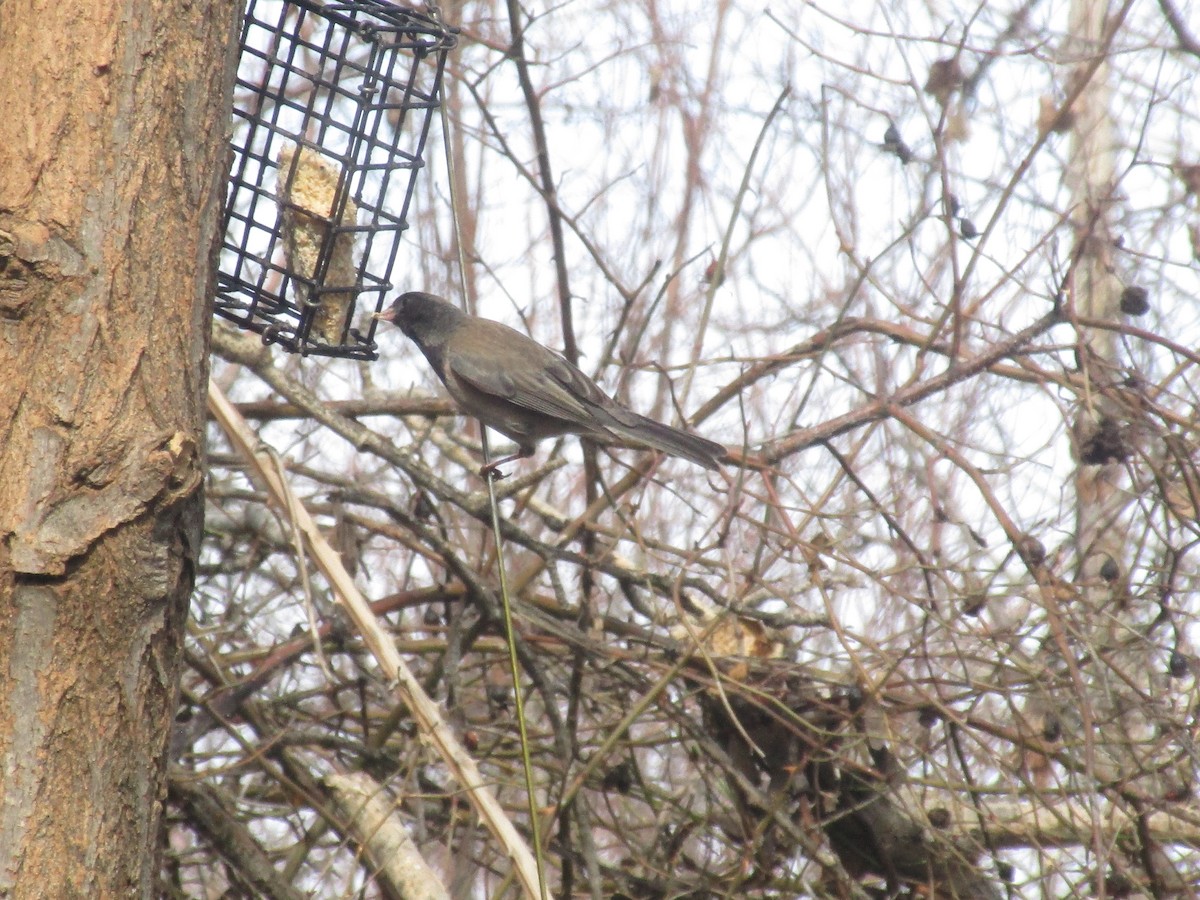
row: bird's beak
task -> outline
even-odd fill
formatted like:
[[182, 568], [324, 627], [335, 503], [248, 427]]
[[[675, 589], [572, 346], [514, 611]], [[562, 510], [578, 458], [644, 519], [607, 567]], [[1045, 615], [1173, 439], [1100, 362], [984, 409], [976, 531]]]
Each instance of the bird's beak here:
[[375, 320], [386, 322], [394, 324], [394, 309], [389, 308], [380, 312], [373, 314], [372, 318]]

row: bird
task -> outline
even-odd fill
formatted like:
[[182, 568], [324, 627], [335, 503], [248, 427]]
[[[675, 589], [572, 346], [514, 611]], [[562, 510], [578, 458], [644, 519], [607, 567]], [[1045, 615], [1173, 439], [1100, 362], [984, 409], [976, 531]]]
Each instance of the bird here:
[[655, 449], [716, 471], [727, 456], [725, 446], [635, 413], [604, 393], [593, 380], [560, 355], [518, 331], [496, 321], [470, 315], [445, 300], [426, 292], [410, 291], [399, 296], [387, 310], [377, 313], [374, 318], [398, 326], [419, 348], [460, 409], [518, 443], [518, 452], [481, 467], [482, 477], [500, 477], [498, 466], [534, 455], [535, 444], [544, 439], [570, 433], [601, 443]]

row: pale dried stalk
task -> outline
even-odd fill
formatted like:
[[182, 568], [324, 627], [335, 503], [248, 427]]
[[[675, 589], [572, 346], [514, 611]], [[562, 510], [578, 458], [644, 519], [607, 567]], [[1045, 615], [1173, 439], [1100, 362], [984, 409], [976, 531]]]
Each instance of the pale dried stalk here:
[[443, 761], [490, 832], [505, 849], [528, 896], [534, 899], [541, 896], [535, 861], [527, 846], [492, 793], [485, 785], [476, 764], [459, 742], [396, 649], [390, 636], [376, 619], [342, 563], [339, 555], [327, 542], [303, 504], [296, 499], [289, 485], [281, 479], [267, 452], [259, 447], [261, 443], [218, 387], [210, 381], [208, 393], [209, 409], [235, 448], [247, 461], [251, 475], [267, 492], [273, 503], [281, 510], [294, 509], [297, 523], [309, 552], [358, 630], [364, 642], [429, 741]]

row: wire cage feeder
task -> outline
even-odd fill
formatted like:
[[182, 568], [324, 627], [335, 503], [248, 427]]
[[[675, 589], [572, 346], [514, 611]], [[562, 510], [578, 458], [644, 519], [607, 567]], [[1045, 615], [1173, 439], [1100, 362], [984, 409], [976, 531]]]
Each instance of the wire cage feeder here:
[[377, 357], [372, 314], [384, 308], [431, 125], [440, 102], [444, 65], [458, 33], [437, 17], [381, 0], [342, 3], [269, 0], [248, 0], [241, 35], [241, 54], [235, 87], [231, 171], [223, 217], [223, 240], [218, 271], [215, 312], [294, 352], [371, 360]]

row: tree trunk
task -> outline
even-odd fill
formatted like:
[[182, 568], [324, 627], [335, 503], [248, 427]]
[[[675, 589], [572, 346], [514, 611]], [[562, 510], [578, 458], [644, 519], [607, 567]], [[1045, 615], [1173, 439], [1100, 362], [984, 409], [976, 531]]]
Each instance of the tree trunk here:
[[[1136, 432], [1130, 405], [1121, 388], [1128, 376], [1115, 329], [1081, 328], [1077, 358], [1087, 389], [1081, 398], [1073, 429], [1078, 467], [1075, 472], [1077, 579], [1088, 610], [1074, 631], [1087, 639], [1081, 676], [1088, 689], [1084, 698], [1072, 692], [1061, 698], [1059, 720], [1089, 775], [1103, 785], [1119, 785], [1132, 815], [1143, 816], [1143, 803], [1154, 806], [1187, 784], [1186, 773], [1177, 782], [1172, 758], [1176, 749], [1156, 739], [1160, 713], [1143, 699], [1167, 695], [1167, 673], [1154, 663], [1155, 646], [1143, 623], [1149, 619], [1142, 602], [1134, 604], [1129, 585], [1130, 504], [1136, 495], [1129, 490], [1125, 462], [1132, 452], [1129, 442]], [[1071, 188], [1078, 263], [1071, 286], [1076, 312], [1091, 319], [1118, 322], [1122, 312], [1122, 270], [1115, 224], [1121, 219], [1109, 63], [1094, 64], [1095, 54], [1108, 55], [1107, 41], [1119, 6], [1104, 0], [1072, 0], [1067, 58], [1076, 60], [1075, 78], [1091, 74], [1073, 110], [1070, 150], [1063, 180]], [[1184, 887], [1172, 862], [1144, 828], [1112, 848], [1096, 839], [1097, 879], [1111, 879], [1131, 866], [1146, 871], [1137, 883], [1152, 896], [1174, 896]], [[1124, 862], [1112, 850], [1125, 850]]]
[[29, 0], [0, 5], [0, 207], [0, 536], [0, 896], [154, 896], [166, 743], [176, 702], [182, 634], [202, 532], [202, 457], [212, 265], [223, 188], [231, 74], [227, 61], [235, 24], [234, 4], [66, 4]]

